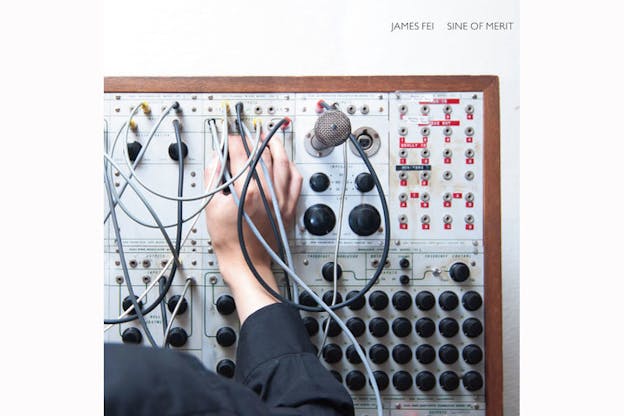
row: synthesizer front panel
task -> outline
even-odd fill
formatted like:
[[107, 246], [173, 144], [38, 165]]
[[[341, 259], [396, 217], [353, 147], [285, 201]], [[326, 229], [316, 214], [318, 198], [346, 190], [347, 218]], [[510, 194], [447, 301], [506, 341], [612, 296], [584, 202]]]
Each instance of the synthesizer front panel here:
[[[105, 91], [104, 142], [116, 165], [111, 168], [112, 186], [121, 190], [129, 173], [125, 152], [131, 153], [129, 145], [146, 147], [150, 133], [156, 131], [135, 171], [137, 179], [155, 193], [141, 188], [175, 244], [176, 201], [162, 196], [177, 195], [178, 164], [170, 154], [176, 141], [171, 122], [178, 120], [188, 153], [184, 161], [184, 196], [200, 196], [204, 191], [204, 171], [218, 144], [225, 120], [230, 134], [238, 134], [234, 104], [243, 103], [242, 120], [252, 133], [258, 128], [267, 133], [284, 116], [291, 120], [287, 128], [276, 133], [304, 178], [294, 224], [290, 228], [289, 239], [295, 270], [318, 296], [331, 303], [333, 285], [331, 275], [338, 224], [311, 224], [305, 219], [322, 208], [336, 219], [343, 199], [337, 294], [340, 302], [361, 289], [379, 265], [386, 227], [390, 227], [390, 252], [378, 281], [366, 294], [363, 302], [336, 311], [355, 336], [371, 363], [387, 415], [501, 415], [500, 284], [500, 238], [498, 206], [498, 158], [497, 101], [492, 100], [496, 77], [469, 77], [425, 82], [427, 77], [388, 77], [348, 88], [329, 78], [316, 81], [315, 87], [306, 89], [301, 82], [282, 82], [256, 87], [251, 80], [240, 89], [240, 81], [228, 84], [204, 79], [204, 84], [162, 83], [147, 87], [138, 80], [107, 78]], [[179, 311], [171, 327], [176, 335], [174, 348], [197, 356], [207, 368], [231, 378], [236, 368], [236, 346], [240, 327], [229, 291], [222, 279], [202, 212], [197, 222], [185, 221], [181, 235], [188, 236], [181, 248], [182, 265], [165, 300], [171, 304], [164, 312], [170, 315], [177, 299], [183, 295], [184, 312]], [[126, 190], [116, 211], [130, 278], [137, 294], [148, 288], [167, 264], [170, 254], [162, 234], [137, 194]], [[340, 327], [330, 322], [326, 343], [321, 342], [328, 315], [324, 312], [301, 312], [301, 316], [322, 363], [351, 393], [359, 416], [376, 414], [374, 397], [366, 371]], [[317, 118], [325, 111], [318, 103], [321, 99], [348, 115], [353, 135], [366, 153], [380, 181], [389, 208], [390, 224], [384, 224], [379, 193], [372, 185], [365, 165], [350, 142], [320, 153], [309, 144]], [[118, 317], [130, 304], [111, 221], [105, 224], [105, 316]], [[134, 342], [149, 345], [137, 320], [111, 327], [104, 336], [107, 342]], [[161, 307], [145, 317], [158, 344], [164, 342]], [[200, 210], [202, 199], [184, 203], [184, 218]], [[158, 285], [142, 301], [147, 305], [158, 296]], [[303, 290], [298, 299], [303, 304], [315, 305]], [[284, 287], [284, 271], [274, 268], [278, 283]], [[176, 101], [178, 105], [156, 126], [162, 114]], [[210, 127], [210, 120], [215, 120], [217, 137]]]

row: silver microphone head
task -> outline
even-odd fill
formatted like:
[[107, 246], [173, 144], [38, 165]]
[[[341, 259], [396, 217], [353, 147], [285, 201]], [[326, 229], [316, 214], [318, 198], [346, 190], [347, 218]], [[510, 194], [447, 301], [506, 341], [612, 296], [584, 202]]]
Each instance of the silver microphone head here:
[[349, 119], [342, 111], [336, 110], [327, 110], [317, 119], [314, 128], [314, 136], [311, 141], [311, 144], [314, 149], [321, 151], [330, 147], [335, 147], [345, 142], [348, 138], [351, 131], [351, 124]]

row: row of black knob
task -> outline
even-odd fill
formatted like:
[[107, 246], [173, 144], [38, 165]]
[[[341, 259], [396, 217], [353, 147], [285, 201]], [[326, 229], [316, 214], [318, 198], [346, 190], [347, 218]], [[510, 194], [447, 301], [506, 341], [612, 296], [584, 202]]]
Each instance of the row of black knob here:
[[[363, 236], [369, 236], [378, 231], [381, 224], [381, 217], [378, 210], [373, 206], [369, 204], [360, 204], [353, 208], [348, 217], [348, 224], [352, 231], [358, 235]], [[303, 219], [304, 225], [307, 231], [313, 235], [322, 236], [330, 233], [334, 228], [336, 224], [336, 217], [332, 209], [328, 206], [324, 204], [315, 204], [306, 209]]]
[[[449, 270], [449, 274], [452, 279], [457, 282], [464, 282], [470, 277], [470, 269], [464, 262], [457, 262], [452, 264]], [[333, 282], [334, 262], [326, 262], [321, 269], [321, 274], [324, 279], [329, 282]], [[408, 269], [410, 266], [410, 261], [406, 258], [401, 258], [399, 261], [399, 267], [403, 269]], [[337, 266], [336, 277], [338, 280], [342, 275], [342, 268], [339, 263]]]
[[[317, 172], [310, 177], [309, 182], [310, 187], [313, 191], [318, 192], [322, 192], [328, 189], [330, 185], [330, 179], [326, 174], [321, 172]], [[355, 179], [355, 188], [359, 191], [364, 193], [371, 191], [374, 187], [375, 183], [371, 174], [364, 172], [357, 175]]]
[[[180, 299], [180, 295], [173, 295], [167, 302], [167, 306], [168, 310], [172, 313]], [[183, 298], [177, 313], [178, 315], [182, 315], [187, 311], [188, 307], [188, 303], [186, 299], [187, 298]], [[130, 296], [126, 296], [122, 302], [122, 307], [124, 311], [128, 310], [132, 305], [132, 301]], [[140, 307], [144, 306], [142, 300], [137, 302]], [[131, 316], [137, 313], [133, 309], [130, 313]], [[138, 296], [135, 295], [135, 299], [138, 300]]]
[[[216, 334], [216, 340], [219, 345], [223, 347], [228, 347], [234, 344], [237, 338], [235, 331], [231, 328], [227, 327], [223, 327], [218, 330]], [[188, 339], [188, 334], [182, 327], [173, 327], [168, 334], [168, 340], [169, 344], [175, 347], [181, 347], [185, 345]], [[140, 344], [142, 341], [142, 334], [137, 328], [129, 327], [124, 330], [122, 334], [122, 343]]]
[[[402, 317], [394, 319], [390, 326], [386, 319], [382, 317], [375, 317], [369, 321], [368, 328], [371, 335], [378, 338], [386, 336], [391, 328], [394, 335], [401, 338], [409, 336], [412, 330], [412, 322], [406, 318]], [[414, 325], [415, 332], [422, 338], [427, 338], [432, 336], [436, 330], [436, 324], [431, 318], [424, 317], [418, 319]], [[460, 326], [457, 320], [453, 318], [447, 317], [440, 320], [438, 324], [438, 329], [441, 335], [447, 338], [453, 337], [459, 332]], [[476, 318], [466, 318], [460, 327], [465, 335], [471, 338], [478, 337], [483, 331], [483, 326], [480, 320]], [[356, 337], [360, 337], [365, 333], [366, 325], [364, 321], [358, 317], [351, 317], [345, 323], [350, 332]], [[336, 337], [342, 333], [342, 329], [335, 320], [327, 318], [322, 322], [322, 328], [324, 333], [329, 319], [329, 327], [327, 331], [329, 337]], [[308, 316], [303, 319], [304, 325], [309, 335], [313, 336], [319, 332], [319, 324], [315, 318]]]
[[[179, 327], [174, 327], [170, 329], [167, 339], [170, 345], [174, 347], [181, 347], [185, 345], [189, 337], [187, 333], [183, 328]], [[121, 337], [123, 343], [130, 344], [141, 344], [143, 338], [142, 334], [138, 328], [130, 327], [125, 329], [122, 333]]]
[[[368, 356], [373, 363], [378, 364], [383, 364], [391, 357], [397, 364], [408, 364], [414, 356], [418, 362], [422, 364], [431, 364], [436, 359], [436, 352], [434, 347], [428, 344], [422, 344], [417, 347], [412, 355], [412, 350], [407, 344], [399, 344], [394, 346], [391, 352], [384, 344], [375, 344], [368, 349]], [[460, 353], [457, 347], [451, 344], [445, 344], [438, 349], [437, 355], [442, 363], [447, 364], [453, 364], [458, 361]], [[477, 345], [471, 344], [464, 347], [461, 354], [463, 360], [467, 363], [472, 365], [477, 364], [483, 359], [483, 350]], [[326, 344], [322, 350], [322, 357], [329, 364], [335, 364], [342, 360], [343, 356], [342, 348], [336, 344]], [[350, 345], [346, 350], [344, 355], [351, 364], [360, 364], [362, 361], [354, 346]], [[359, 345], [363, 352], [367, 352]]]
[[[368, 295], [368, 303], [373, 310], [380, 311], [386, 309], [390, 303], [390, 299], [386, 293], [377, 289]], [[443, 310], [447, 311], [451, 311], [457, 308], [459, 304], [459, 297], [452, 291], [443, 291], [438, 298], [438, 303]], [[436, 300], [434, 294], [428, 291], [421, 291], [416, 296], [414, 301], [418, 309], [425, 311], [431, 310], [435, 306]], [[412, 297], [407, 291], [397, 291], [392, 296], [392, 304], [395, 309], [403, 312], [412, 306]], [[476, 311], [482, 306], [483, 302], [481, 295], [475, 291], [468, 291], [462, 297], [462, 304], [465, 309], [469, 311]], [[307, 291], [300, 294], [299, 301], [302, 305], [311, 306], [317, 306], [316, 302]], [[356, 301], [348, 306], [351, 310], [359, 310], [363, 308], [366, 302], [365, 297], [361, 297]], [[333, 297], [333, 291], [328, 291], [323, 294], [322, 299], [325, 303], [330, 304]], [[358, 291], [350, 291], [346, 296], [347, 300], [357, 296]], [[342, 296], [338, 291], [336, 294], [337, 303], [342, 302]]]
[[[408, 390], [413, 386], [414, 382], [419, 390], [424, 391], [431, 391], [436, 385], [436, 379], [433, 373], [426, 371], [417, 372], [413, 382], [411, 374], [404, 371], [397, 371], [392, 376], [392, 383], [395, 388], [400, 391], [404, 391]], [[460, 377], [454, 371], [446, 371], [441, 374], [437, 381], [442, 389], [446, 391], [454, 391], [459, 387], [460, 381]], [[469, 391], [475, 391], [483, 388], [483, 379], [480, 373], [473, 371], [469, 371], [462, 376], [461, 379], [465, 389]], [[353, 391], [358, 391], [365, 387], [366, 383], [366, 378], [363, 373], [357, 370], [351, 370], [345, 378], [345, 382], [348, 388]], [[385, 372], [381, 371], [374, 371], [373, 374], [378, 386], [381, 391], [385, 390], [389, 385], [390, 380]], [[332, 373], [339, 382], [342, 382], [342, 377], [338, 372], [332, 371]]]
[[[436, 385], [436, 381], [444, 391], [454, 391], [459, 387], [460, 381], [460, 377], [453, 371], [446, 371], [440, 374], [437, 381], [434, 374], [428, 371], [422, 371], [418, 372], [413, 381], [410, 373], [403, 371], [398, 371], [393, 374], [392, 379], [392, 383], [395, 388], [400, 391], [405, 391], [411, 388], [415, 384], [418, 389], [422, 391], [431, 391]], [[467, 391], [477, 391], [483, 387], [483, 379], [480, 373], [476, 371], [468, 371], [461, 377], [461, 381]], [[365, 387], [366, 383], [366, 378], [364, 374], [357, 370], [352, 370], [346, 375], [345, 380], [347, 387], [353, 391], [358, 391]], [[216, 370], [218, 374], [228, 378], [233, 378], [235, 371], [235, 363], [228, 359], [224, 359], [217, 363]], [[383, 391], [389, 386], [390, 380], [387, 374], [383, 371], [374, 371], [373, 373], [379, 389]], [[331, 373], [341, 384], [343, 381], [342, 376], [336, 371], [332, 370]]]
[[[135, 141], [131, 143], [128, 143], [127, 148], [130, 161], [134, 162], [137, 158], [143, 146], [139, 142]], [[180, 159], [180, 156], [177, 143], [174, 142], [169, 145], [168, 150], [168, 155], [172, 160], [177, 161]], [[183, 142], [181, 143], [182, 153], [182, 159], [186, 158], [188, 155], [188, 146]]]

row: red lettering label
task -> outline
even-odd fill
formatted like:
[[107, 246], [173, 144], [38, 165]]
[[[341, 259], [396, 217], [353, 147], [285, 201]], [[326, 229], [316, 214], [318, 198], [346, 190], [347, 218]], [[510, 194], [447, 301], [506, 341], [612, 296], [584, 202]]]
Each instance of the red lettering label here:
[[421, 202], [421, 207], [423, 208], [427, 208], [429, 207], [429, 203], [427, 202]]
[[410, 198], [417, 198], [419, 197], [419, 193], [415, 192], [411, 192], [410, 194]]
[[474, 225], [472, 224], [466, 224], [465, 228], [467, 229], [465, 230], [472, 230], [474, 229]]
[[444, 158], [444, 163], [446, 164], [450, 164], [451, 162], [451, 158]]
[[434, 120], [430, 121], [430, 125], [433, 126], [459, 126], [460, 124], [459, 120], [450, 120], [446, 119], [448, 120]]
[[462, 193], [453, 193], [453, 198], [457, 199], [461, 199], [462, 197]]
[[474, 206], [473, 202], [466, 202], [466, 207], [471, 208]]
[[400, 186], [407, 186], [407, 180], [401, 180], [400, 182]]
[[402, 208], [406, 208], [407, 206], [407, 202], [403, 201], [401, 202], [400, 203], [400, 207]]
[[448, 223], [450, 224], [444, 224], [444, 228], [445, 230], [449, 230], [452, 229], [452, 224]]
[[451, 207], [451, 202], [449, 201], [444, 201], [443, 204], [443, 206], [449, 208], [447, 207]]
[[400, 229], [404, 230], [408, 229], [408, 224], [402, 223], [400, 225]]
[[422, 180], [421, 183], [422, 186], [428, 186], [428, 180]]
[[467, 137], [466, 140], [467, 143], [471, 143], [473, 142], [473, 138], [471, 137]]
[[466, 164], [474, 164], [474, 160], [473, 158], [470, 158], [466, 159]]
[[423, 143], [409, 143], [403, 142], [405, 143], [400, 143], [399, 146], [401, 148], [425, 148], [427, 144]]
[[425, 230], [429, 230], [430, 228], [429, 224], [422, 224], [422, 229]]

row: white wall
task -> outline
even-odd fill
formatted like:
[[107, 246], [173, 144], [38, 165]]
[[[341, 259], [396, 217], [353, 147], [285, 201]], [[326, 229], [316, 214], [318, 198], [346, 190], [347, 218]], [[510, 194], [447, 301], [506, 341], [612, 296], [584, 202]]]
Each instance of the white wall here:
[[[108, 75], [417, 75], [444, 74], [492, 74], [500, 76], [501, 96], [501, 127], [503, 276], [504, 374], [505, 415], [518, 415], [519, 377], [519, 218], [518, 214], [519, 198], [519, 17], [517, 1], [477, 0], [448, 0], [444, 2], [363, 0], [357, 1], [222, 1], [190, 0], [173, 2], [110, 0], [103, 7], [103, 74]], [[445, 31], [446, 21], [514, 21], [513, 31], [456, 33]], [[437, 29], [432, 32], [389, 32], [393, 21], [434, 21]]]

